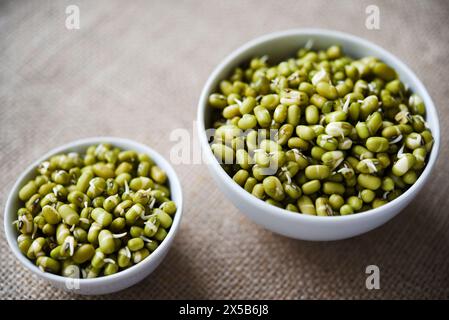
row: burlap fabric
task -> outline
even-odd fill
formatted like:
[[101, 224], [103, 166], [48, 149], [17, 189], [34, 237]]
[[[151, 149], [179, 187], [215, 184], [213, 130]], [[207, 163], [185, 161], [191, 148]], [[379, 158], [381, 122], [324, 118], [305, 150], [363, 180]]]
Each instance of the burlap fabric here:
[[[448, 190], [449, 165], [447, 161], [449, 57], [449, 3], [445, 1], [246, 1], [1, 1], [0, 8], [0, 202], [3, 211], [7, 195], [15, 179], [28, 164], [51, 148], [84, 137], [107, 135], [131, 138], [150, 145], [168, 157], [170, 153], [170, 132], [177, 128], [186, 128], [191, 132], [200, 90], [215, 65], [229, 52], [254, 37], [277, 30], [305, 27], [321, 27], [349, 32], [366, 38], [388, 49], [411, 67], [425, 84], [439, 109], [442, 132], [441, 153], [431, 181], [407, 209], [386, 225], [365, 235], [348, 240], [328, 243], [314, 243], [291, 240], [262, 229], [241, 215], [217, 189], [204, 165], [178, 165], [176, 169], [182, 181], [185, 199], [184, 215], [180, 231], [168, 256], [152, 275], [136, 286], [112, 295], [92, 298], [147, 299], [162, 298], [254, 298], [258, 299], [349, 298], [449, 298], [449, 203]], [[53, 288], [23, 268], [8, 249], [2, 229], [0, 236], [0, 299], [82, 298]], [[81, 12], [81, 30], [70, 31], [65, 28], [65, 7], [77, 3]], [[365, 288], [365, 267], [371, 264], [379, 266], [381, 273], [381, 290], [370, 291]], [[380, 8], [380, 30], [367, 30], [365, 8], [372, 3]]]

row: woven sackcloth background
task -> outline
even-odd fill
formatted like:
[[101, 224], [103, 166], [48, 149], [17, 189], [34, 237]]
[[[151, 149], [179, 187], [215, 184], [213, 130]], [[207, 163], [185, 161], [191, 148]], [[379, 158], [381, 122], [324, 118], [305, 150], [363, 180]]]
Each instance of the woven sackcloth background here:
[[[149, 145], [169, 158], [171, 145], [170, 132], [178, 127], [191, 131], [200, 91], [210, 73], [223, 57], [245, 42], [262, 34], [291, 28], [316, 27], [340, 30], [364, 37], [386, 48], [410, 66], [427, 87], [439, 110], [442, 133], [441, 153], [431, 181], [407, 209], [389, 223], [367, 234], [344, 241], [321, 243], [298, 241], [279, 236], [261, 228], [241, 215], [216, 187], [204, 164], [176, 165], [183, 186], [185, 201], [184, 216], [179, 233], [169, 254], [153, 274], [132, 288], [110, 295], [86, 298], [149, 299], [326, 299], [449, 298], [449, 183], [448, 141], [449, 25], [449, 2], [444, 0], [350, 1], [261, 1], [253, 0], [231, 1], [89, 1], [72, 0], [68, 1], [0, 1], [0, 205], [3, 211], [8, 193], [17, 177], [27, 165], [52, 148], [80, 138], [103, 135], [131, 138]], [[80, 299], [85, 298], [55, 289], [23, 268], [8, 248], [2, 228], [0, 234], [0, 299]], [[367, 290], [365, 268], [371, 264], [379, 266], [381, 273], [381, 290]], [[80, 6], [80, 30], [66, 30], [66, 7], [71, 4]], [[380, 8], [380, 30], [369, 30], [365, 27], [366, 7], [373, 4]]]

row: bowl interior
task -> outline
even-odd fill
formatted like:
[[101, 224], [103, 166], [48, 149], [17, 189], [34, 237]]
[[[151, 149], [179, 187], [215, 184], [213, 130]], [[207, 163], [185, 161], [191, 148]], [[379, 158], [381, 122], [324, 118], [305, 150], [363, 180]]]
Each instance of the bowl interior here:
[[143, 269], [145, 264], [149, 262], [157, 256], [162, 254], [169, 242], [174, 237], [180, 222], [182, 211], [182, 194], [180, 182], [172, 166], [158, 153], [152, 149], [142, 144], [131, 140], [111, 137], [100, 137], [98, 138], [90, 138], [76, 141], [57, 148], [52, 150], [30, 165], [17, 180], [9, 194], [5, 209], [5, 229], [8, 242], [12, 250], [17, 257], [27, 268], [40, 275], [51, 280], [58, 281], [64, 281], [67, 279], [61, 276], [42, 272], [29, 260], [21, 253], [17, 246], [17, 240], [18, 233], [13, 225], [13, 221], [17, 219], [16, 213], [19, 208], [18, 192], [25, 183], [36, 176], [36, 169], [39, 163], [59, 153], [77, 152], [84, 153], [89, 145], [103, 143], [109, 143], [124, 150], [135, 150], [149, 155], [154, 161], [159, 166], [167, 173], [169, 186], [171, 191], [171, 198], [176, 204], [178, 209], [174, 217], [172, 226], [171, 226], [167, 236], [157, 249], [147, 258], [140, 263], [117, 273], [109, 276], [90, 279], [80, 279], [80, 281], [93, 284], [113, 280], [124, 275], [125, 273], [136, 272]]
[[[361, 58], [367, 56], [374, 56], [395, 68], [402, 82], [414, 92], [421, 96], [426, 106], [426, 120], [432, 132], [434, 139], [434, 144], [425, 169], [417, 181], [406, 192], [396, 199], [385, 205], [390, 207], [399, 199], [407, 196], [411, 191], [421, 187], [425, 177], [429, 175], [437, 157], [440, 143], [440, 130], [437, 112], [432, 100], [422, 83], [410, 69], [396, 57], [384, 49], [368, 41], [349, 34], [335, 31], [318, 29], [301, 29], [284, 31], [266, 35], [249, 42], [234, 51], [219, 64], [210, 76], [201, 94], [198, 111], [198, 127], [201, 143], [203, 147], [208, 143], [206, 130], [212, 127], [214, 109], [208, 107], [208, 96], [217, 90], [219, 82], [229, 76], [235, 68], [249, 62], [252, 57], [267, 55], [270, 63], [277, 62], [283, 59], [295, 56], [298, 49], [304, 46], [309, 42], [313, 44], [313, 49], [323, 49], [336, 44], [341, 45], [344, 53], [354, 58]], [[341, 217], [324, 217], [327, 221], [338, 219], [354, 219], [377, 210], [373, 209], [354, 215], [349, 215]], [[209, 147], [204, 151], [213, 163], [212, 167], [217, 168], [218, 164]], [[293, 214], [300, 219], [307, 219], [311, 218], [318, 219], [323, 217], [307, 216]], [[285, 214], [286, 210], [273, 207], [273, 211]], [[229, 176], [228, 183], [235, 183]], [[249, 194], [244, 195], [248, 198], [253, 196]], [[262, 205], [267, 205], [259, 200]]]

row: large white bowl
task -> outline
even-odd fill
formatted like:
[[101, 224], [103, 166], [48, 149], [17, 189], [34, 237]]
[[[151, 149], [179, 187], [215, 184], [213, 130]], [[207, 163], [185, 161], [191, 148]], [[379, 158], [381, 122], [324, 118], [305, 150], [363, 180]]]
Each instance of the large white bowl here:
[[[437, 158], [440, 142], [440, 132], [437, 112], [433, 102], [424, 86], [416, 76], [406, 65], [393, 55], [384, 49], [368, 41], [349, 34], [334, 31], [317, 29], [300, 29], [272, 33], [250, 41], [231, 53], [217, 66], [208, 79], [202, 91], [198, 107], [198, 133], [203, 153], [209, 169], [218, 186], [240, 211], [252, 220], [271, 231], [290, 237], [298, 239], [319, 241], [336, 240], [352, 237], [369, 231], [383, 224], [395, 216], [412, 201], [427, 181]], [[435, 140], [428, 162], [425, 169], [417, 181], [401, 196], [381, 207], [353, 215], [328, 217], [313, 216], [294, 213], [265, 203], [248, 193], [230, 178], [216, 160], [210, 149], [205, 130], [211, 127], [211, 110], [208, 106], [208, 97], [217, 87], [219, 81], [229, 76], [233, 69], [255, 56], [269, 55], [270, 62], [293, 56], [300, 47], [305, 45], [309, 40], [313, 41], [313, 49], [324, 48], [336, 44], [341, 45], [345, 53], [356, 58], [367, 56], [374, 56], [379, 58], [396, 69], [402, 81], [423, 98], [427, 109], [427, 121]]]
[[[180, 225], [183, 203], [181, 185], [177, 176], [171, 165], [158, 153], [152, 149], [140, 143], [125, 139], [110, 137], [96, 137], [75, 141], [57, 148], [50, 151], [28, 167], [17, 180], [12, 189], [8, 197], [5, 209], [4, 226], [7, 240], [12, 251], [21, 263], [28, 269], [58, 288], [75, 293], [88, 295], [112, 293], [124, 289], [133, 285], [145, 278], [160, 264], [169, 250]], [[30, 179], [36, 175], [35, 171], [39, 163], [58, 153], [79, 152], [84, 152], [88, 146], [100, 143], [109, 143], [124, 150], [134, 150], [139, 152], [148, 154], [155, 162], [159, 166], [167, 173], [172, 199], [177, 204], [177, 211], [174, 217], [172, 225], [166, 237], [155, 251], [148, 257], [141, 262], [123, 271], [108, 276], [90, 279], [84, 279], [74, 280], [42, 271], [33, 263], [22, 254], [18, 248], [17, 239], [18, 234], [16, 230], [13, 226], [13, 221], [17, 219], [17, 212], [19, 204], [18, 197], [18, 193], [21, 187]]]

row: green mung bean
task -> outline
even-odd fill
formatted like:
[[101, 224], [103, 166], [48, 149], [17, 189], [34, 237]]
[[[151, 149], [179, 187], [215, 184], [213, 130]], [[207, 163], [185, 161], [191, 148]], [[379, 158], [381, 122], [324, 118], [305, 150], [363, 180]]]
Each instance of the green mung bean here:
[[316, 215], [316, 210], [314, 205], [310, 197], [303, 195], [298, 199], [297, 204], [298, 207], [303, 214]]
[[393, 164], [392, 169], [392, 173], [397, 176], [401, 176], [403, 175], [414, 166], [415, 162], [415, 158], [413, 154], [407, 153], [405, 154], [404, 154]]
[[334, 210], [338, 212], [341, 207], [345, 204], [345, 200], [344, 199], [341, 195], [335, 194], [331, 194], [329, 197], [329, 204], [332, 208]]
[[144, 246], [144, 241], [140, 238], [133, 238], [128, 241], [127, 246], [130, 250], [131, 251], [137, 251], [143, 248]]
[[316, 179], [320, 180], [325, 179], [330, 176], [330, 170], [328, 166], [324, 165], [311, 165], [305, 168], [305, 174], [307, 178], [312, 180]]
[[318, 197], [315, 202], [315, 204], [316, 212], [318, 216], [331, 216], [333, 215], [333, 211], [330, 205], [329, 204], [328, 198], [324, 197]]
[[319, 180], [312, 180], [307, 182], [302, 185], [302, 192], [306, 195], [310, 195], [319, 191], [321, 187], [321, 184]]
[[348, 204], [344, 204], [340, 209], [340, 214], [343, 215], [349, 215], [354, 213], [354, 212], [353, 208], [349, 205]]
[[19, 192], [19, 196], [20, 200], [25, 201], [29, 199], [37, 192], [38, 188], [38, 187], [35, 182], [36, 181], [31, 181], [21, 188]]

